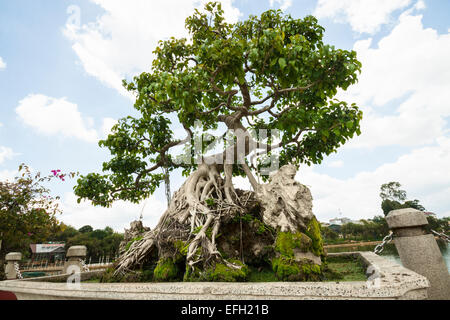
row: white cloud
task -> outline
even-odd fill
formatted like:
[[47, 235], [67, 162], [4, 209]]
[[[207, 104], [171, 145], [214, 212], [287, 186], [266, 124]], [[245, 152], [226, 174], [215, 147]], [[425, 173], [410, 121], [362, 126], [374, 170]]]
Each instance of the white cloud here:
[[422, 0], [420, 0], [415, 4], [414, 9], [418, 10], [422, 10], [426, 8], [426, 5], [424, 1]]
[[289, 8], [292, 4], [292, 0], [270, 0], [270, 6], [273, 7], [275, 3], [275, 2], [279, 4], [281, 10], [283, 10], [283, 11]]
[[409, 0], [346, 0], [319, 0], [313, 14], [319, 18], [331, 18], [337, 22], [348, 22], [354, 31], [361, 33], [370, 33], [372, 34], [378, 31], [381, 25], [389, 23], [391, 19], [391, 14], [395, 11], [406, 7], [413, 1]]
[[12, 159], [13, 157], [19, 155], [16, 153], [14, 153], [12, 149], [7, 147], [1, 146], [0, 147], [0, 164], [1, 164], [6, 160]]
[[58, 218], [66, 224], [72, 225], [77, 229], [85, 225], [90, 225], [95, 229], [102, 229], [108, 226], [119, 232], [123, 232], [124, 228], [128, 228], [131, 221], [138, 220], [142, 211], [144, 225], [149, 227], [154, 228], [167, 207], [166, 202], [158, 200], [155, 196], [143, 201], [139, 204], [132, 204], [128, 202], [120, 201], [115, 202], [111, 208], [95, 207], [89, 203], [91, 202], [83, 201], [78, 205], [77, 198], [73, 193], [66, 193], [62, 199], [60, 208], [64, 211]]
[[18, 172], [15, 170], [2, 170], [4, 171], [0, 171], [0, 181], [13, 181], [16, 176]]
[[[78, 27], [74, 25], [66, 25], [64, 32], [67, 38], [71, 40], [73, 49], [77, 55], [84, 69], [89, 75], [93, 76], [108, 86], [115, 89], [124, 96], [132, 97], [122, 86], [122, 79], [138, 75], [142, 72], [149, 70], [153, 57], [152, 53], [156, 47], [158, 41], [171, 37], [186, 37], [185, 20], [197, 7], [202, 7], [206, 0], [171, 0], [161, 1], [135, 0], [126, 1], [116, 0], [90, 0], [106, 11], [94, 22]], [[236, 22], [241, 14], [239, 10], [233, 7], [233, 0], [222, 0], [222, 5], [228, 22]]]
[[446, 86], [450, 84], [450, 62], [448, 58], [450, 51], [450, 33], [439, 35], [436, 30], [429, 28], [424, 28], [422, 22], [422, 16], [402, 15], [398, 24], [389, 35], [380, 40], [377, 48], [371, 48], [372, 39], [363, 40], [355, 43], [354, 47], [363, 65], [362, 73], [359, 79], [359, 84], [352, 89], [352, 93], [358, 94], [365, 103], [372, 98], [375, 105], [382, 105], [394, 99], [399, 98], [412, 91], [425, 90], [442, 85]]
[[302, 166], [297, 176], [297, 180], [304, 184], [311, 186], [311, 190], [314, 200], [314, 206], [313, 210], [319, 220], [325, 221], [337, 216], [340, 208], [344, 216], [355, 219], [370, 218], [376, 215], [382, 215], [379, 192], [381, 184], [393, 181], [399, 181], [402, 185], [402, 189], [406, 190], [409, 199], [419, 199], [421, 204], [425, 206], [427, 210], [434, 212], [440, 216], [450, 216], [450, 200], [448, 196], [450, 189], [450, 138], [439, 138], [437, 145], [417, 149], [408, 154], [399, 157], [396, 162], [385, 164], [370, 172], [361, 172], [348, 179], [337, 179], [324, 174], [320, 174], [314, 171], [314, 167]]
[[[398, 24], [389, 35], [380, 40], [376, 48], [371, 47], [372, 39], [362, 40], [355, 43], [354, 47], [363, 66], [358, 84], [350, 87], [348, 91], [340, 93], [340, 98], [350, 102], [356, 102], [363, 108], [364, 116], [362, 123], [362, 135], [354, 139], [349, 143], [348, 147], [373, 147], [387, 145], [415, 146], [431, 143], [438, 137], [446, 133], [446, 117], [450, 116], [450, 109], [448, 105], [450, 98], [450, 33], [438, 34], [436, 30], [429, 28], [424, 28], [422, 24], [422, 16], [415, 16], [407, 14], [402, 14]], [[394, 102], [399, 99], [399, 104]]]
[[7, 65], [2, 58], [1, 56], [0, 58], [0, 70], [5, 69]]
[[61, 135], [67, 137], [72, 137], [90, 142], [94, 142], [98, 141], [98, 137], [97, 132], [93, 129], [89, 128], [94, 121], [90, 118], [83, 118], [78, 109], [77, 105], [68, 101], [64, 98], [59, 99], [53, 98], [40, 94], [32, 94], [20, 101], [16, 111], [21, 120], [27, 125], [35, 129], [39, 132], [48, 135]]
[[328, 164], [328, 167], [333, 168], [340, 168], [344, 166], [344, 162], [341, 160], [335, 160], [337, 161], [333, 161]]

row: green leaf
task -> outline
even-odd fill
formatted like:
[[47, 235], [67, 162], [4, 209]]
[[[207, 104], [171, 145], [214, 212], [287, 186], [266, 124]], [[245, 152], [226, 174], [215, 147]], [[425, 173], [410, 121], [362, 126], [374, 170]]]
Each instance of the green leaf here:
[[286, 66], [287, 64], [285, 59], [283, 58], [279, 58], [278, 62], [280, 66], [281, 70], [283, 70]]
[[278, 59], [276, 58], [274, 59], [272, 59], [270, 65], [272, 67], [277, 63]]

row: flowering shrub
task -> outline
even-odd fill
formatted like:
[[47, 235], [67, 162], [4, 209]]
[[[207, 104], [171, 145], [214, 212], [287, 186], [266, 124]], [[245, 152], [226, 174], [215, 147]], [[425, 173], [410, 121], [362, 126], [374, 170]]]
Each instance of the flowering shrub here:
[[54, 197], [50, 194], [50, 190], [42, 185], [52, 180], [57, 179], [64, 182], [67, 176], [74, 177], [76, 173], [63, 174], [60, 170], [52, 170], [48, 176], [41, 176], [40, 172], [33, 174], [27, 165], [21, 164], [18, 171], [18, 176], [12, 181], [0, 181], [0, 257], [11, 251], [21, 251], [27, 254], [28, 248], [30, 243], [38, 243], [46, 240], [48, 236], [60, 230], [60, 223], [56, 218], [56, 214], [61, 212], [58, 206], [59, 197]]

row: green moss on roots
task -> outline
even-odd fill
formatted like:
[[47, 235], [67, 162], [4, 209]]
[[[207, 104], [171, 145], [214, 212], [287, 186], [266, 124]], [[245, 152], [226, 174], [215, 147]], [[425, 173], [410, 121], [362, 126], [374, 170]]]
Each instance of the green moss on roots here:
[[249, 273], [248, 267], [238, 260], [234, 260], [233, 263], [238, 265], [241, 267], [238, 269], [233, 268], [224, 264], [218, 263], [215, 266], [215, 267], [207, 271], [207, 275], [208, 281], [226, 282], [230, 282], [245, 281]]
[[313, 217], [307, 226], [306, 233], [311, 239], [312, 241], [312, 249], [313, 253], [317, 256], [323, 257], [324, 255], [323, 242], [321, 234], [320, 224], [315, 217], [314, 219]]
[[290, 258], [294, 258], [294, 249], [299, 249], [303, 252], [307, 252], [312, 246], [312, 242], [310, 238], [306, 235], [300, 232], [295, 233], [287, 232], [279, 232], [276, 239], [275, 246], [275, 251], [282, 255]]
[[143, 237], [141, 236], [137, 236], [139, 237], [134, 238], [128, 242], [126, 246], [125, 251], [128, 251], [131, 246], [133, 243], [133, 242], [141, 240]]
[[306, 258], [306, 256], [302, 257], [301, 254], [310, 252], [319, 258], [324, 255], [322, 238], [320, 232], [320, 225], [314, 217], [308, 224], [305, 233], [299, 232], [294, 233], [288, 232], [278, 232], [274, 247], [276, 256], [271, 261], [273, 270], [280, 281], [320, 281], [322, 270], [321, 266]]
[[163, 281], [172, 281], [177, 280], [179, 270], [173, 259], [169, 258], [167, 259], [163, 259], [159, 260], [157, 265], [153, 273], [153, 280], [162, 282]]
[[274, 258], [272, 261], [272, 267], [278, 279], [285, 281], [295, 281], [300, 275], [300, 268], [294, 259], [283, 256], [278, 257], [280, 258]]
[[200, 281], [223, 282], [231, 282], [246, 281], [248, 277], [249, 273], [249, 269], [247, 265], [243, 264], [240, 260], [231, 259], [227, 262], [231, 262], [235, 265], [239, 266], [241, 268], [234, 268], [224, 263], [217, 263], [204, 271], [203, 272], [197, 268], [193, 270], [187, 266], [183, 281]]

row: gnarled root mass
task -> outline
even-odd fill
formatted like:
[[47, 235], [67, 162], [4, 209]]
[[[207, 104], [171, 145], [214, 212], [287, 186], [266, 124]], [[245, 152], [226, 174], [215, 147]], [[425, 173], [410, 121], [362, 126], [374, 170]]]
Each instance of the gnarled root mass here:
[[[299, 274], [321, 273], [314, 267], [306, 270], [302, 265], [313, 266], [320, 265], [320, 258], [323, 254], [320, 233], [317, 233], [317, 222], [312, 214], [311, 196], [308, 189], [294, 180], [295, 166], [285, 166], [272, 176], [268, 184], [259, 186], [255, 191], [235, 190], [231, 181], [231, 172], [225, 164], [225, 179], [221, 177], [216, 166], [202, 164], [186, 181], [174, 195], [169, 206], [156, 227], [131, 243], [116, 263], [114, 277], [123, 276], [146, 265], [153, 265], [153, 279], [161, 281], [179, 279], [181, 273], [185, 281], [194, 280], [230, 281], [245, 280], [248, 271], [246, 263], [271, 263], [274, 270], [282, 280], [297, 280]], [[285, 234], [296, 235], [289, 238]]]

